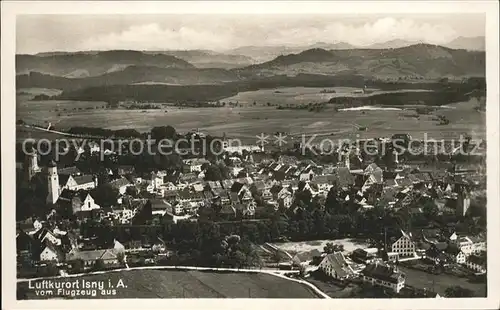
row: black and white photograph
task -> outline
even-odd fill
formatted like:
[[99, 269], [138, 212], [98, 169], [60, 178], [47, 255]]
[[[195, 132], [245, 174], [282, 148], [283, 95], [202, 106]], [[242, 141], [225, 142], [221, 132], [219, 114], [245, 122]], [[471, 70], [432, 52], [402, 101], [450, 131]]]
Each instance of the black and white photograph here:
[[[224, 11], [224, 3], [183, 3], [183, 13], [169, 11], [167, 3], [156, 11], [107, 12], [95, 2], [96, 12], [53, 7], [51, 13], [17, 13], [11, 22], [13, 37], [8, 73], [12, 87], [10, 100], [5, 102], [2, 84], [2, 122], [8, 105], [9, 132], [2, 124], [2, 136], [12, 136], [2, 147], [2, 213], [9, 211], [8, 223], [12, 228], [1, 237], [11, 244], [12, 263], [1, 267], [16, 275], [10, 285], [17, 301], [43, 303], [51, 300], [250, 299], [302, 299], [371, 300], [371, 308], [386, 299], [404, 300], [409, 307], [418, 299], [431, 304], [459, 298], [477, 300], [497, 299], [494, 258], [498, 244], [498, 188], [498, 3], [479, 0], [478, 10], [403, 12], [335, 11], [336, 1], [302, 3], [302, 7], [316, 6], [315, 11], [287, 12], [284, 8], [301, 4], [282, 2], [268, 8], [263, 1], [247, 5], [262, 6], [261, 11]], [[197, 5], [211, 6], [211, 11], [199, 12]], [[2, 34], [2, 68], [6, 53]], [[483, 8], [497, 10], [494, 16]]]

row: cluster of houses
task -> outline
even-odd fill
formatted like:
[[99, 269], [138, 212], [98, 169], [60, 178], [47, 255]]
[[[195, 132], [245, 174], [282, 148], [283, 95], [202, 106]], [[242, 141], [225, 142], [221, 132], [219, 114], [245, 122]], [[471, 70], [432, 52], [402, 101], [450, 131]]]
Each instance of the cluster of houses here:
[[[346, 255], [342, 252], [338, 251], [328, 254], [315, 250], [305, 253], [299, 253], [292, 258], [292, 265], [303, 266], [313, 263], [328, 278], [343, 282], [350, 281], [359, 281], [386, 288], [398, 294], [405, 286], [406, 275], [398, 269], [397, 262], [406, 260], [398, 258], [400, 253], [405, 253], [407, 259], [419, 259], [431, 254], [438, 247], [432, 246], [422, 257], [416, 256], [416, 241], [403, 231], [401, 238], [392, 244], [393, 253], [375, 248], [359, 248]], [[455, 233], [449, 241], [449, 248], [455, 247], [455, 252], [444, 250], [440, 250], [438, 255], [446, 257], [446, 262], [460, 264], [474, 273], [481, 274], [486, 272], [486, 261], [485, 244], [483, 240], [465, 236], [457, 238]], [[403, 252], [394, 252], [394, 250], [403, 247]], [[431, 260], [436, 259], [432, 255]]]
[[[326, 198], [331, 188], [335, 185], [343, 199], [353, 201], [366, 209], [373, 208], [375, 204], [381, 204], [388, 208], [407, 208], [413, 213], [423, 213], [419, 200], [426, 198], [433, 199], [441, 212], [453, 212], [460, 216], [464, 216], [469, 208], [471, 191], [484, 185], [484, 177], [477, 171], [464, 174], [442, 169], [435, 169], [424, 171], [414, 167], [400, 165], [391, 171], [384, 170], [372, 162], [364, 162], [360, 156], [345, 155], [340, 163], [320, 165], [311, 160], [299, 160], [295, 157], [282, 155], [276, 161], [266, 152], [249, 153], [245, 155], [236, 153], [226, 157], [225, 163], [230, 171], [230, 178], [221, 180], [205, 181], [206, 168], [213, 164], [203, 158], [184, 159], [182, 171], [155, 171], [145, 174], [136, 173], [134, 166], [121, 166], [114, 170], [108, 169], [109, 185], [118, 190], [115, 216], [122, 222], [127, 222], [134, 210], [125, 211], [130, 204], [127, 199], [127, 188], [134, 187], [136, 191], [149, 193], [149, 197], [164, 200], [164, 211], [176, 216], [196, 216], [199, 208], [213, 205], [221, 207], [220, 212], [228, 217], [239, 215], [253, 217], [259, 208], [290, 208], [293, 204], [294, 196], [297, 191], [309, 191], [313, 197], [317, 196]], [[48, 184], [47, 203], [55, 205], [71, 205], [74, 214], [85, 215], [94, 210], [100, 209], [89, 192], [99, 185], [97, 176], [82, 173], [75, 167], [58, 168], [52, 160], [46, 169], [46, 180]], [[37, 163], [37, 156], [34, 151], [28, 158], [24, 166], [26, 173], [32, 178], [34, 174], [43, 174]]]
[[[325, 198], [335, 185], [339, 198], [359, 204], [361, 210], [371, 209], [376, 204], [392, 209], [407, 209], [414, 213], [422, 213], [421, 199], [432, 199], [438, 207], [440, 212], [451, 212], [463, 217], [470, 207], [471, 191], [484, 188], [485, 178], [480, 169], [463, 171], [456, 167], [454, 171], [433, 168], [428, 171], [398, 164], [396, 169], [384, 170], [375, 163], [363, 160], [361, 156], [345, 155], [340, 162], [333, 164], [319, 164], [309, 159], [300, 160], [295, 157], [283, 155], [276, 159], [259, 149], [241, 148], [222, 159], [230, 174], [228, 179], [206, 181], [207, 168], [218, 163], [212, 163], [203, 158], [184, 159], [182, 171], [153, 171], [149, 173], [136, 173], [134, 166], [119, 166], [115, 169], [107, 169], [108, 176], [107, 185], [117, 190], [116, 202], [110, 207], [101, 207], [91, 195], [92, 190], [102, 185], [96, 176], [83, 173], [75, 167], [59, 167], [52, 160], [44, 171], [38, 166], [36, 152], [26, 158], [23, 168], [29, 179], [41, 174], [48, 184], [47, 202], [57, 212], [62, 209], [68, 210], [81, 220], [101, 218], [108, 218], [119, 224], [131, 224], [147, 203], [152, 208], [152, 216], [171, 219], [174, 223], [180, 219], [196, 219], [202, 211], [210, 208], [217, 209], [220, 216], [229, 220], [240, 217], [255, 217], [260, 210], [275, 210], [294, 207], [295, 193], [308, 191], [312, 197]], [[486, 250], [484, 240], [469, 236], [450, 236], [445, 240], [422, 233], [402, 232], [398, 238], [390, 242], [386, 260], [392, 262], [404, 259], [424, 256], [436, 262], [453, 261], [477, 272], [486, 271], [482, 252]], [[51, 260], [59, 261], [62, 256], [67, 260], [83, 259], [87, 267], [99, 259], [112, 264], [118, 261], [119, 246], [86, 254], [68, 233], [45, 227], [36, 219], [32, 224], [31, 232], [21, 231], [18, 239], [43, 244], [41, 251], [33, 256], [42, 261]], [[362, 274], [364, 279], [399, 290], [405, 279], [394, 270], [390, 274], [377, 259], [370, 262], [370, 258], [379, 254], [367, 253], [352, 253], [365, 258], [359, 258], [371, 268], [353, 268], [343, 255], [336, 253], [327, 255], [320, 264], [320, 268], [327, 274], [340, 279], [347, 278], [352, 274]], [[140, 195], [129, 195], [129, 188]]]
[[484, 237], [478, 236], [458, 236], [455, 232], [448, 237], [436, 230], [421, 230], [412, 234], [401, 231], [399, 238], [395, 238], [393, 242], [387, 243], [387, 249], [369, 248], [359, 248], [347, 254], [338, 250], [330, 254], [323, 253], [316, 249], [311, 251], [299, 253], [292, 257], [290, 263], [282, 263], [300, 266], [317, 265], [318, 269], [329, 278], [339, 281], [360, 281], [383, 287], [399, 293], [405, 285], [406, 275], [398, 269], [398, 263], [407, 260], [425, 259], [433, 264], [460, 265], [468, 269], [471, 273], [480, 274], [486, 273], [486, 245]]
[[18, 264], [25, 266], [43, 266], [49, 262], [55, 263], [59, 266], [66, 264], [70, 265], [80, 261], [82, 265], [83, 270], [92, 268], [100, 259], [105, 266], [119, 266], [119, 253], [123, 252], [124, 248], [117, 241], [115, 246], [108, 249], [98, 249], [92, 244], [92, 240], [84, 240], [70, 230], [67, 231], [58, 229], [58, 227], [50, 228], [44, 227], [36, 219], [33, 224], [38, 228], [32, 231], [20, 229], [16, 236]]
[[[102, 269], [117, 267], [123, 267], [126, 263], [126, 255], [134, 255], [138, 253], [153, 253], [156, 255], [167, 255], [168, 252], [164, 241], [159, 238], [155, 240], [132, 240], [122, 243], [116, 240], [107, 244], [96, 242], [97, 237], [84, 238], [74, 231], [70, 229], [64, 230], [60, 229], [56, 226], [49, 227], [45, 226], [36, 219], [33, 223], [35, 229], [31, 230], [21, 227], [16, 234], [17, 256], [18, 266], [22, 268], [27, 266], [34, 267], [41, 267], [45, 266], [49, 263], [55, 263], [62, 270], [76, 270], [80, 272], [92, 269], [99, 261], [102, 265], [98, 267]], [[75, 266], [79, 263], [79, 267]]]

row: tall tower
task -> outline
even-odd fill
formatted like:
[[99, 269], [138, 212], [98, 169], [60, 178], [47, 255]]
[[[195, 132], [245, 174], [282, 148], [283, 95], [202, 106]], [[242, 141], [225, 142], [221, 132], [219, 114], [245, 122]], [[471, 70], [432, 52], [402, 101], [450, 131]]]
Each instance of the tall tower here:
[[467, 189], [463, 186], [462, 185], [458, 191], [457, 203], [456, 210], [456, 215], [460, 217], [466, 216], [465, 215], [467, 211], [470, 206], [470, 197]]
[[344, 153], [344, 164], [346, 168], [350, 170], [350, 152], [348, 151]]
[[38, 165], [38, 155], [36, 151], [32, 146], [31, 149], [29, 153], [25, 154], [25, 159], [23, 167], [25, 176], [25, 178], [29, 183], [35, 174], [41, 171], [40, 167]]
[[47, 203], [49, 204], [53, 204], [58, 200], [60, 192], [59, 181], [56, 162], [55, 163], [52, 159], [48, 165], [47, 171], [48, 189]]
[[393, 157], [394, 163], [399, 164], [399, 153], [395, 150], [393, 150]]

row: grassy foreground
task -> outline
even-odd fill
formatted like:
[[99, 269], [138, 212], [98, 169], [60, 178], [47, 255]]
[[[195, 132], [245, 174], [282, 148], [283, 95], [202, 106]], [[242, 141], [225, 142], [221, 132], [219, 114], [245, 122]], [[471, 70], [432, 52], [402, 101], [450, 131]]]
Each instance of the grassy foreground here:
[[[98, 289], [97, 296], [78, 296], [74, 298], [317, 298], [316, 294], [310, 289], [304, 285], [271, 275], [259, 273], [245, 273], [189, 271], [149, 270], [131, 270], [133, 271], [114, 272], [103, 274], [83, 276], [77, 279], [94, 283], [100, 281], [104, 283], [105, 290], [109, 291], [108, 282], [115, 286], [116, 295], [103, 296]], [[18, 283], [18, 298], [29, 299], [36, 299], [59, 298], [56, 288], [53, 296], [41, 296], [36, 294], [36, 289], [30, 289], [27, 283]], [[120, 279], [125, 287], [116, 287]], [[75, 281], [75, 277], [68, 280], [68, 282]], [[55, 280], [61, 282], [67, 280], [61, 279]]]

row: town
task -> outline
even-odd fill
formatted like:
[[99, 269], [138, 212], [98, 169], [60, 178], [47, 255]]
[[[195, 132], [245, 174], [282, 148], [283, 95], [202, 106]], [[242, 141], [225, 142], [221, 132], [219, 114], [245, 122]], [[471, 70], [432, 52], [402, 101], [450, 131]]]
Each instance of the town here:
[[[61, 276], [110, 270], [160, 266], [182, 266], [238, 269], [275, 270], [308, 282], [332, 297], [480, 297], [486, 295], [486, 194], [485, 141], [467, 141], [446, 146], [458, 152], [417, 155], [408, 148], [399, 153], [390, 147], [396, 139], [412, 139], [407, 135], [396, 135], [391, 138], [370, 139], [360, 144], [370, 143], [370, 152], [356, 144], [344, 143], [331, 152], [307, 149], [296, 143], [287, 147], [222, 144], [220, 155], [192, 151], [169, 155], [133, 154], [101, 149], [98, 140], [70, 151], [56, 161], [54, 152], [42, 155], [34, 148], [22, 155], [18, 144], [17, 189], [17, 273], [19, 279]], [[196, 131], [182, 134], [167, 126], [151, 128], [151, 135], [157, 138], [210, 140], [214, 138]], [[295, 242], [311, 244], [307, 251], [291, 251], [280, 246]], [[352, 288], [353, 295], [337, 296], [334, 288]], [[460, 283], [471, 283], [484, 286], [481, 292]], [[445, 283], [445, 289], [435, 289], [435, 282]], [[329, 240], [326, 244], [317, 240]]]

